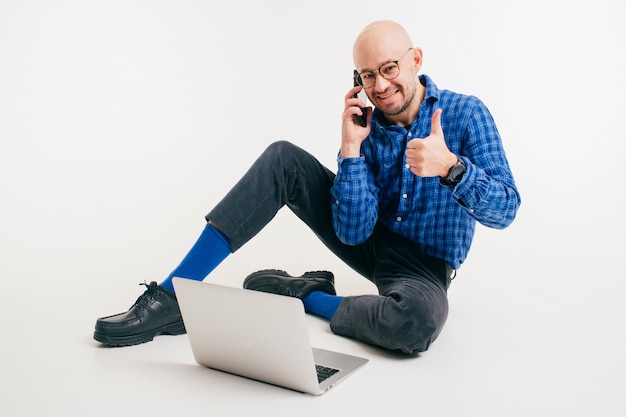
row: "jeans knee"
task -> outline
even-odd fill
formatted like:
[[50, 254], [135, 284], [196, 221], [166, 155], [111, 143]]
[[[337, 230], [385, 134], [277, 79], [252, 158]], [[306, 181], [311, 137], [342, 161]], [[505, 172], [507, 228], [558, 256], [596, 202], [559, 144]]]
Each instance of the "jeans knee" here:
[[419, 319], [408, 317], [402, 321], [398, 321], [386, 329], [388, 347], [394, 350], [400, 350], [408, 354], [412, 354], [426, 351], [439, 334], [441, 329], [439, 325], [432, 320]]
[[264, 152], [264, 154], [273, 156], [278, 157], [284, 156], [284, 155], [293, 153], [295, 151], [301, 149], [297, 147], [297, 146], [290, 142], [285, 140], [281, 140], [273, 142], [269, 145]]
[[262, 163], [269, 167], [272, 171], [282, 172], [286, 170], [289, 172], [293, 171], [298, 166], [298, 162], [304, 153], [303, 149], [286, 140], [280, 140], [270, 144], [261, 155], [258, 162]]
[[396, 304], [393, 312], [387, 320], [383, 319], [382, 323], [389, 347], [395, 350], [399, 350], [411, 354], [427, 351], [431, 344], [439, 335], [444, 325], [447, 318], [447, 305], [429, 305], [419, 304], [408, 307]]

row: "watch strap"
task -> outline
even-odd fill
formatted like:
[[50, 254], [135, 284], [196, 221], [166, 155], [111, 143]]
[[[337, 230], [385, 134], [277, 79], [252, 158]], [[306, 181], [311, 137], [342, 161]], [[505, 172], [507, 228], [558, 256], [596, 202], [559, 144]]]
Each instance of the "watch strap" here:
[[450, 168], [446, 177], [440, 177], [440, 184], [447, 186], [454, 186], [458, 184], [462, 179], [467, 169], [465, 162], [457, 156], [457, 163]]

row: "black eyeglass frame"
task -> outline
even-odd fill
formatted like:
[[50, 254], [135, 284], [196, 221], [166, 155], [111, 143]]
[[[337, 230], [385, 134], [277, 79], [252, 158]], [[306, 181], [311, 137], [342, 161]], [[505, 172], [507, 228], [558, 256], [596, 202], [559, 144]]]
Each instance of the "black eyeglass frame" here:
[[[399, 58], [393, 61], [388, 61], [382, 64], [378, 69], [371, 71], [364, 71], [357, 74], [354, 77], [355, 82], [359, 85], [366, 89], [374, 86], [376, 82], [376, 71], [382, 77], [387, 80], [392, 80], [396, 78], [400, 75], [400, 70], [399, 61], [403, 59], [410, 51], [415, 48], [411, 47]], [[390, 77], [385, 76], [381, 69], [390, 64], [394, 64], [397, 68], [397, 73]], [[363, 74], [373, 74], [373, 81], [371, 85], [365, 86], [363, 83]]]

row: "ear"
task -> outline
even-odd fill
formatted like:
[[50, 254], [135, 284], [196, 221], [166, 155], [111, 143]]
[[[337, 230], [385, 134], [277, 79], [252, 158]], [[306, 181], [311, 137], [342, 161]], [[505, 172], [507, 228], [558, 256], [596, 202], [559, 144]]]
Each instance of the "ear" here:
[[414, 47], [412, 52], [413, 52], [414, 73], [418, 73], [421, 68], [422, 64], [422, 55], [423, 53], [421, 49], [422, 48]]

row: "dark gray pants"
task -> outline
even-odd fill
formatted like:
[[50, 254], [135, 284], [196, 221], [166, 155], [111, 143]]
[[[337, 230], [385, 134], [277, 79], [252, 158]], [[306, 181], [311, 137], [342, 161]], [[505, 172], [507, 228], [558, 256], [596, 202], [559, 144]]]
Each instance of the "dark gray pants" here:
[[370, 238], [362, 244], [352, 246], [344, 244], [336, 237], [331, 220], [331, 202], [330, 191], [335, 175], [316, 160], [313, 156], [289, 142], [276, 142], [268, 147], [245, 175], [207, 216], [229, 239], [234, 252], [259, 232], [285, 204], [310, 228], [327, 247], [352, 268], [375, 284], [380, 295], [351, 296], [344, 299], [330, 323], [332, 332], [386, 348], [411, 353], [425, 351], [440, 333], [448, 314], [447, 290], [451, 272], [445, 261], [425, 255], [414, 244], [379, 224]]

